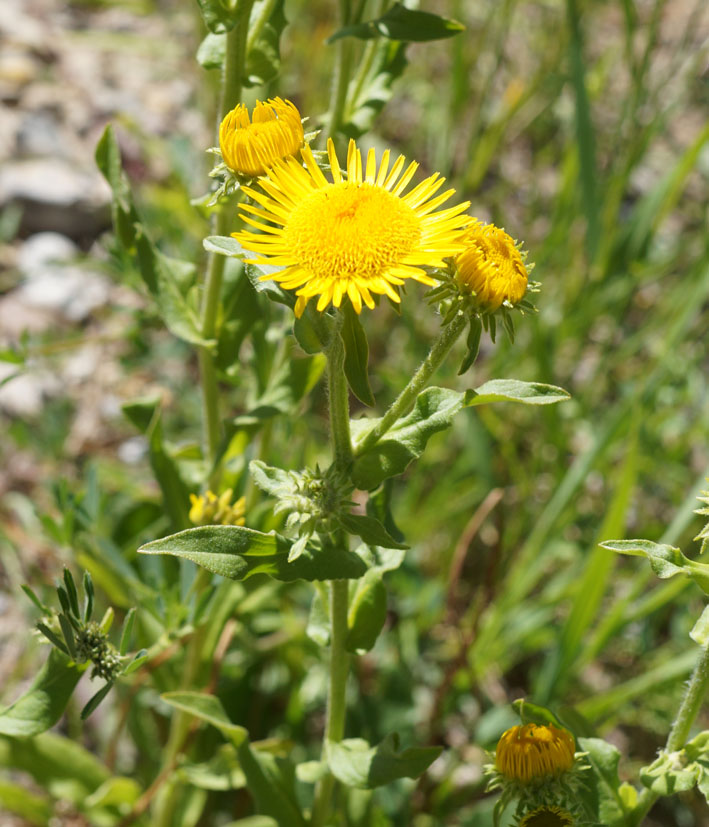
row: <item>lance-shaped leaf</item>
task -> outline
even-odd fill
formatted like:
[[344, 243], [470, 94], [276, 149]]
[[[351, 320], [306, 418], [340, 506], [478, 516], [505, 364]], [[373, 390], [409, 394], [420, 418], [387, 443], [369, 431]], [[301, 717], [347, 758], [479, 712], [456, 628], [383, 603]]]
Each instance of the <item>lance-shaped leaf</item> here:
[[255, 574], [263, 573], [283, 582], [289, 582], [300, 579], [306, 580], [357, 579], [366, 572], [366, 563], [355, 553], [333, 546], [318, 550], [308, 547], [295, 561], [287, 562], [292, 543], [274, 532], [264, 533], [242, 526], [220, 526], [214, 525], [192, 528], [147, 544], [137, 550], [141, 553], [166, 554], [189, 560], [218, 575], [235, 580], [243, 580]]
[[231, 723], [219, 699], [214, 696], [195, 692], [170, 692], [161, 696], [167, 703], [216, 727], [236, 747], [241, 768], [248, 782], [248, 789], [255, 799], [257, 810], [265, 815], [274, 817], [278, 824], [300, 827], [305, 824], [295, 797], [293, 779], [286, 768], [281, 766], [273, 756], [259, 752], [250, 745], [246, 728]]
[[387, 607], [386, 589], [382, 580], [382, 572], [372, 568], [362, 579], [357, 582], [354, 594], [351, 599], [348, 614], [348, 631], [345, 644], [347, 650], [356, 653], [371, 650], [383, 628], [386, 619]]
[[397, 2], [379, 18], [340, 29], [329, 38], [328, 43], [349, 36], [367, 40], [381, 36], [389, 39], [402, 41], [423, 42], [447, 38], [460, 33], [466, 28], [457, 21], [426, 12], [412, 10]]
[[401, 778], [418, 778], [442, 752], [442, 747], [416, 747], [398, 751], [399, 741], [397, 734], [390, 734], [376, 747], [370, 747], [369, 743], [362, 739], [347, 739], [340, 742], [329, 742], [327, 750], [328, 762], [333, 775], [345, 785], [362, 789], [371, 789]]
[[376, 518], [370, 516], [349, 513], [338, 516], [338, 520], [348, 533], [359, 536], [366, 544], [385, 548], [405, 550], [410, 547], [398, 541], [391, 536], [383, 524]]
[[463, 406], [475, 406], [497, 402], [509, 401], [532, 405], [544, 405], [553, 404], [570, 399], [569, 393], [559, 387], [542, 383], [528, 382], [512, 379], [499, 379], [488, 381], [478, 388], [465, 392]]
[[85, 667], [81, 667], [72, 662], [61, 652], [56, 649], [52, 649], [46, 662], [25, 694], [10, 706], [0, 713], [0, 734], [15, 736], [34, 736], [47, 730], [59, 720]]
[[[280, 47], [280, 38], [283, 31], [288, 22], [284, 13], [285, 0], [276, 0], [274, 4], [268, 0], [260, 0], [255, 4], [252, 14], [254, 23], [249, 34], [247, 57], [243, 81], [245, 86], [263, 85], [273, 80], [279, 75], [281, 66]], [[264, 14], [268, 14], [268, 19], [262, 19]]]
[[696, 562], [686, 557], [679, 549], [669, 545], [656, 543], [642, 540], [609, 540], [599, 544], [604, 548], [623, 554], [633, 556], [645, 556], [649, 561], [653, 571], [660, 579], [666, 579], [678, 574], [684, 574], [690, 576], [705, 593], [709, 594], [709, 565]]
[[237, 240], [229, 236], [209, 236], [203, 239], [203, 248], [208, 252], [220, 255], [242, 259], [248, 254]]
[[343, 312], [344, 320], [341, 333], [345, 349], [344, 371], [350, 388], [357, 398], [364, 404], [371, 407], [376, 403], [368, 378], [368, 367], [369, 349], [366, 335], [359, 318], [349, 301], [344, 304]]
[[206, 347], [213, 347], [215, 342], [203, 339], [195, 310], [187, 303], [182, 290], [193, 283], [196, 270], [192, 263], [173, 259], [160, 252], [149, 238], [134, 204], [127, 178], [122, 168], [120, 151], [112, 127], [108, 125], [96, 148], [96, 163], [112, 189], [112, 209], [114, 230], [119, 241], [130, 256], [155, 300], [157, 308], [170, 331], [176, 336], [191, 343]]
[[587, 753], [592, 769], [591, 783], [584, 784], [580, 791], [580, 798], [590, 807], [592, 812], [597, 812], [599, 822], [610, 827], [622, 827], [627, 824], [628, 808], [620, 788], [621, 784], [618, 775], [619, 751], [613, 746], [599, 738], [578, 738], [579, 748]]
[[[406, 416], [400, 419], [369, 449], [358, 448], [355, 452], [357, 458], [353, 466], [353, 481], [357, 487], [370, 490], [376, 487], [385, 479], [402, 473], [412, 461], [422, 454], [430, 437], [434, 434], [449, 427], [456, 413], [463, 408], [498, 402], [515, 402], [534, 405], [552, 404], [569, 399], [569, 393], [555, 386], [509, 379], [505, 380], [491, 380], [478, 388], [461, 393], [449, 389], [430, 387], [418, 394], [413, 410]], [[366, 445], [368, 433], [379, 424], [379, 420], [362, 420], [352, 422], [352, 430], [356, 437], [358, 446]]]

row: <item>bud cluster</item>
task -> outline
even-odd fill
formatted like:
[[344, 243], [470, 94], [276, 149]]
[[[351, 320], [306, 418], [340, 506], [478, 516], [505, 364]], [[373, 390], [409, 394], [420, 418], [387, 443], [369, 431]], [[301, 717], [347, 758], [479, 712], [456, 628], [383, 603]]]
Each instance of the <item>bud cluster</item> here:
[[338, 527], [338, 518], [354, 505], [349, 498], [354, 487], [345, 475], [331, 467], [324, 472], [316, 465], [315, 469], [304, 469], [300, 471], [291, 471], [270, 467], [259, 461], [253, 461], [250, 465], [250, 471], [257, 485], [276, 499], [274, 513], [287, 513], [286, 529], [296, 534], [298, 538], [291, 548], [289, 560], [296, 559], [305, 549], [307, 543], [317, 533], [329, 534]]

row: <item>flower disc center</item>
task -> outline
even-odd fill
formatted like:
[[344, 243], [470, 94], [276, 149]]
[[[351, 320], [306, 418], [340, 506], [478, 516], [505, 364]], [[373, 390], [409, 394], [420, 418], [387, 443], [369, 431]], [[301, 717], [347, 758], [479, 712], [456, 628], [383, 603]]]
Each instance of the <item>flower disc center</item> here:
[[376, 279], [403, 260], [419, 242], [421, 234], [421, 221], [412, 208], [383, 188], [364, 183], [341, 182], [310, 193], [293, 210], [283, 231], [286, 244], [292, 250], [298, 263], [318, 277], [340, 279]]

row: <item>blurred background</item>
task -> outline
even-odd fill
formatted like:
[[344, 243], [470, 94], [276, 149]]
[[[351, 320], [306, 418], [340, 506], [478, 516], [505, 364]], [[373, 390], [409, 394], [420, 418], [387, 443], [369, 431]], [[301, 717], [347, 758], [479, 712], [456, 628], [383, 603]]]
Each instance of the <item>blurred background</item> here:
[[[448, 748], [423, 781], [377, 793], [391, 825], [489, 825], [491, 811], [480, 769], [501, 730], [517, 721], [508, 703], [521, 695], [557, 708], [572, 707], [622, 751], [621, 777], [650, 762], [664, 740], [696, 651], [687, 634], [704, 606], [698, 590], [680, 578], [658, 582], [641, 559], [619, 559], [596, 545], [607, 538], [638, 537], [680, 545], [691, 557], [703, 519], [692, 514], [709, 471], [708, 309], [709, 305], [709, 7], [704, 0], [462, 0], [418, 5], [463, 22], [466, 30], [450, 40], [407, 45], [405, 71], [375, 108], [381, 110], [361, 145], [387, 146], [421, 162], [421, 175], [442, 172], [481, 219], [493, 221], [526, 244], [539, 281], [538, 314], [518, 319], [516, 342], [483, 340], [480, 357], [469, 375], [456, 377], [457, 353], [435, 383], [463, 389], [497, 376], [553, 383], [569, 390], [572, 401], [545, 409], [497, 405], [460, 413], [452, 429], [434, 437], [424, 458], [391, 486], [394, 515], [412, 547], [403, 566], [391, 574], [387, 632], [355, 668], [362, 699], [352, 711], [348, 733], [376, 740], [396, 728], [406, 743], [442, 743]], [[122, 414], [121, 405], [140, 396], [160, 395], [172, 448], [200, 440], [195, 353], [165, 330], [137, 274], [117, 255], [110, 231], [110, 191], [93, 164], [94, 147], [107, 122], [113, 122], [142, 217], [162, 251], [199, 262], [210, 223], [196, 200], [208, 190], [218, 75], [197, 65], [194, 54], [204, 34], [196, 2], [3, 0], [0, 38], [0, 702], [10, 703], [27, 684], [45, 653], [28, 639], [35, 611], [19, 592], [21, 583], [50, 586], [66, 562], [89, 567], [107, 599], [125, 609], [132, 599], [112, 566], [99, 567], [96, 549], [111, 549], [139, 577], [135, 548], [164, 529], [145, 440]], [[323, 689], [319, 650], [305, 637], [310, 591], [274, 584], [245, 618], [240, 650], [225, 659], [223, 681], [235, 685], [234, 720], [247, 721], [255, 738], [281, 733], [315, 743]], [[281, 77], [248, 91], [247, 103], [276, 93], [294, 101], [313, 128], [322, 125], [332, 78], [334, 2], [286, 0]], [[400, 319], [385, 304], [363, 318], [371, 348], [370, 375], [379, 411], [391, 400], [425, 353], [440, 324], [418, 289], [409, 289]], [[270, 459], [279, 464], [313, 462], [324, 456], [326, 429], [322, 391], [316, 390], [297, 412], [273, 423]], [[115, 704], [81, 725], [70, 709], [64, 729], [126, 773], [150, 782], [149, 744], [137, 752], [105, 735], [125, 700], [117, 691]], [[694, 791], [657, 807], [650, 823], [694, 827], [709, 824], [706, 802]], [[160, 713], [147, 687], [130, 715], [155, 715], [149, 737], [161, 741]], [[236, 380], [228, 391], [231, 415], [246, 409], [244, 392]], [[234, 356], [246, 375], [255, 353], [248, 339]], [[91, 532], [76, 526], [89, 514]]]

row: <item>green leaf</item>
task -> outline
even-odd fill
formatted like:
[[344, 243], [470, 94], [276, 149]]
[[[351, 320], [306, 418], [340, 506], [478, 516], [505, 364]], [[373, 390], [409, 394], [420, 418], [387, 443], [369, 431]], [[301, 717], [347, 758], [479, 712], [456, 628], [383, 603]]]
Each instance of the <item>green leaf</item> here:
[[231, 743], [220, 746], [207, 762], [197, 764], [191, 763], [182, 763], [177, 771], [179, 779], [202, 789], [221, 791], [245, 788], [247, 782], [238, 760], [237, 754]]
[[130, 647], [136, 612], [136, 608], [131, 608], [126, 615], [123, 623], [119, 647], [119, 654], [124, 656]]
[[371, 570], [362, 579], [357, 582], [354, 594], [351, 599], [348, 614], [348, 631], [345, 644], [347, 651], [358, 653], [368, 651], [373, 648], [386, 620], [387, 608], [387, 600], [386, 589], [383, 583], [381, 571]]
[[369, 348], [365, 332], [357, 314], [348, 300], [342, 308], [343, 322], [341, 333], [345, 349], [344, 371], [349, 385], [353, 393], [362, 403], [371, 407], [375, 404], [375, 401], [368, 378], [368, 364]]
[[64, 654], [56, 649], [52, 649], [47, 660], [26, 693], [13, 704], [0, 713], [0, 734], [15, 736], [30, 736], [39, 734], [56, 724], [63, 712], [84, 669], [71, 662]]
[[227, 0], [197, 0], [201, 14], [205, 24], [211, 33], [223, 33], [231, 30], [237, 22], [236, 13], [234, 9], [235, 5]]
[[[357, 84], [353, 93], [355, 96], [348, 100], [343, 123], [342, 132], [348, 137], [356, 139], [371, 129], [377, 116], [392, 96], [394, 83], [404, 72], [407, 66], [406, 51], [406, 43], [382, 39], [376, 46], [376, 50], [369, 69], [362, 82]], [[394, 309], [398, 312], [398, 305], [394, 305]]]
[[296, 297], [294, 292], [290, 290], [284, 290], [273, 279], [262, 280], [261, 276], [270, 276], [281, 271], [283, 267], [276, 267], [268, 265], [258, 265], [250, 263], [245, 263], [245, 272], [247, 277], [256, 291], [265, 295], [273, 302], [284, 305], [292, 309], [295, 307]]
[[234, 418], [232, 422], [235, 427], [243, 427], [257, 424], [262, 421], [283, 414], [291, 413], [317, 383], [324, 371], [326, 364], [326, 358], [322, 353], [303, 358], [286, 358], [270, 378], [269, 386], [257, 400], [248, 412]]
[[242, 580], [261, 572], [285, 583], [300, 579], [308, 580], [353, 579], [361, 577], [366, 571], [366, 566], [360, 557], [352, 552], [334, 546], [315, 551], [309, 546], [298, 559], [289, 563], [288, 559], [291, 543], [274, 532], [266, 534], [241, 526], [205, 526], [186, 530], [142, 546], [138, 551], [142, 553], [166, 554], [189, 560], [216, 574], [235, 580]]
[[124, 404], [122, 410], [127, 417], [146, 437], [148, 441], [150, 462], [155, 478], [159, 485], [163, 496], [165, 507], [172, 524], [176, 528], [184, 528], [190, 525], [189, 516], [189, 492], [187, 486], [182, 478], [178, 464], [168, 452], [164, 442], [161, 415], [160, 400], [155, 398], [137, 400]]
[[291, 479], [287, 471], [276, 467], [270, 466], [259, 460], [254, 460], [249, 463], [249, 472], [257, 486], [265, 492], [276, 498], [281, 497], [285, 490], [290, 490], [291, 484]]
[[142, 791], [141, 787], [134, 779], [121, 776], [115, 776], [107, 780], [85, 800], [84, 805], [85, 809], [120, 808], [129, 807], [136, 802]]
[[[441, 388], [431, 387], [419, 394], [412, 412], [398, 421], [373, 447], [356, 459], [353, 466], [352, 479], [357, 487], [363, 489], [374, 489], [385, 479], [402, 473], [412, 461], [421, 455], [430, 437], [435, 433], [449, 427], [454, 415], [461, 409], [463, 395], [457, 392]], [[378, 420], [368, 420], [367, 424], [372, 427]]]
[[[378, 486], [384, 479], [403, 473], [411, 462], [422, 454], [430, 437], [435, 433], [449, 427], [456, 413], [463, 408], [502, 401], [512, 401], [535, 405], [555, 403], [570, 398], [566, 392], [554, 386], [537, 383], [529, 383], [516, 380], [491, 380], [478, 388], [461, 393], [443, 388], [429, 387], [418, 395], [412, 412], [401, 419], [371, 448], [363, 452], [355, 451], [356, 460], [353, 466], [353, 481], [358, 488], [370, 490]], [[352, 421], [352, 430], [357, 436], [357, 445], [362, 445], [369, 431], [376, 426], [379, 420]]]
[[214, 696], [195, 692], [171, 692], [161, 695], [162, 699], [173, 706], [213, 725], [237, 748], [239, 762], [248, 782], [248, 788], [256, 802], [257, 809], [266, 815], [273, 816], [279, 824], [297, 827], [305, 823], [296, 802], [291, 780], [283, 767], [272, 756], [256, 752], [249, 744], [247, 729], [234, 724], [229, 720], [219, 699]]
[[563, 389], [555, 386], [541, 383], [533, 383], [512, 379], [503, 379], [499, 380], [490, 380], [474, 390], [465, 392], [464, 406], [474, 406], [503, 401], [511, 401], [531, 405], [542, 405], [553, 404], [570, 399], [570, 395]]
[[340, 742], [329, 742], [327, 749], [328, 761], [332, 774], [345, 785], [362, 789], [371, 789], [401, 778], [418, 778], [442, 752], [442, 747], [415, 747], [398, 752], [398, 735], [390, 734], [377, 747], [371, 747], [364, 739], [347, 739]]
[[209, 236], [203, 239], [203, 247], [208, 252], [229, 257], [233, 257], [241, 259], [248, 254], [237, 240], [229, 236]]
[[608, 827], [623, 827], [627, 822], [628, 810], [623, 796], [620, 791], [620, 781], [618, 775], [619, 751], [613, 746], [599, 738], [579, 738], [578, 742], [581, 749], [588, 754], [587, 758], [591, 765], [593, 771], [594, 785], [597, 795], [598, 820]]
[[381, 36], [389, 39], [403, 41], [424, 42], [447, 38], [458, 34], [465, 29], [464, 25], [456, 21], [430, 13], [409, 9], [397, 2], [383, 16], [370, 21], [345, 27], [334, 33], [326, 42], [330, 43], [344, 37], [354, 37], [367, 40]]
[[478, 356], [481, 337], [483, 327], [480, 318], [475, 316], [470, 322], [466, 345], [466, 354], [458, 370], [458, 375], [465, 373], [474, 363]]
[[100, 704], [104, 698], [108, 695], [113, 686], [113, 680], [105, 684], [99, 691], [95, 693], [82, 709], [80, 714], [81, 720], [86, 720]]
[[196, 54], [196, 58], [199, 64], [204, 68], [208, 70], [221, 68], [226, 55], [226, 33], [219, 33], [209, 32], [200, 44]]
[[358, 536], [367, 544], [385, 548], [406, 550], [410, 547], [394, 539], [378, 519], [370, 516], [350, 513], [338, 516], [338, 520], [345, 530], [351, 534]]
[[82, 806], [86, 798], [110, 778], [111, 774], [105, 766], [86, 749], [71, 739], [49, 732], [45, 732], [30, 738], [0, 737], [0, 766], [14, 770], [28, 773], [54, 798], [66, 800], [78, 806]]
[[690, 638], [702, 647], [706, 647], [709, 642], [709, 605], [706, 605], [700, 617], [696, 622], [690, 632]]
[[690, 576], [705, 593], [709, 594], [709, 565], [696, 562], [686, 557], [679, 549], [669, 545], [656, 543], [646, 540], [609, 540], [599, 544], [604, 548], [623, 554], [631, 556], [645, 556], [649, 561], [653, 572], [661, 579], [666, 579], [678, 574], [684, 574]]
[[689, 761], [685, 749], [671, 754], [663, 751], [651, 765], [640, 770], [640, 779], [645, 787], [662, 796], [667, 796], [692, 789], [698, 782], [703, 774], [703, 769], [698, 763]]
[[161, 253], [150, 240], [134, 205], [128, 181], [122, 169], [120, 150], [112, 128], [109, 123], [96, 147], [96, 163], [112, 189], [112, 209], [114, 229], [119, 241], [129, 254], [137, 267], [166, 325], [174, 335], [190, 343], [211, 348], [214, 342], [203, 339], [197, 317], [182, 293], [182, 285], [193, 283], [196, 271], [193, 263], [173, 259]]
[[174, 707], [214, 726], [237, 748], [249, 737], [246, 728], [233, 724], [228, 718], [220, 700], [216, 696], [204, 693], [183, 691], [181, 692], [168, 692], [161, 695], [162, 700]]
[[23, 823], [44, 827], [48, 824], [52, 814], [52, 808], [47, 800], [27, 790], [19, 784], [9, 781], [0, 779], [0, 808], [23, 819]]
[[238, 381], [240, 347], [247, 336], [262, 317], [263, 313], [257, 293], [246, 276], [242, 263], [234, 258], [226, 260], [223, 276], [222, 299], [222, 312], [218, 327], [216, 365], [229, 376], [235, 376]]
[[324, 647], [328, 646], [330, 641], [330, 622], [329, 615], [320, 590], [315, 590], [311, 604], [306, 631], [307, 636], [318, 645]]
[[285, 0], [276, 0], [267, 21], [262, 21], [262, 13], [269, 10], [267, 0], [261, 0], [255, 4], [252, 15], [258, 30], [256, 37], [254, 27], [249, 32], [247, 57], [243, 81], [245, 86], [263, 85], [272, 81], [279, 75], [281, 67], [280, 48], [280, 37], [287, 23], [284, 11]]
[[71, 611], [76, 619], [80, 619], [81, 617], [79, 606], [77, 589], [72, 575], [69, 569], [64, 567], [63, 578], [69, 600]]

